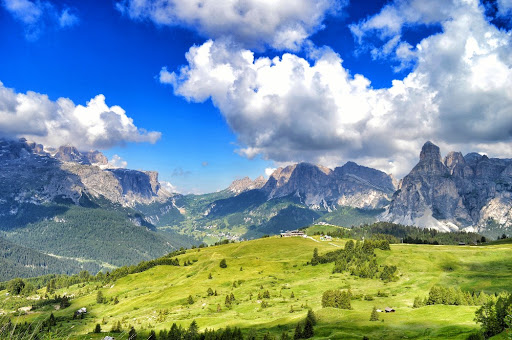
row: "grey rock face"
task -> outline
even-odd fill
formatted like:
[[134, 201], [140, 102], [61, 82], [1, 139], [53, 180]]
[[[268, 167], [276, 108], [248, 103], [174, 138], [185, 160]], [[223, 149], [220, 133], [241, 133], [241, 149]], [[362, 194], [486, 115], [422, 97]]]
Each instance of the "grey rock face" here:
[[90, 164], [89, 160], [73, 146], [69, 145], [65, 145], [67, 146], [60, 146], [57, 152], [54, 156], [55, 158], [64, 162], [73, 162], [81, 164]]
[[100, 198], [105, 198], [112, 202], [127, 206], [133, 206], [139, 203], [147, 204], [157, 201], [164, 201], [172, 195], [161, 188], [158, 178], [158, 173], [121, 169], [103, 169], [97, 165], [107, 165], [106, 157], [98, 151], [82, 154], [75, 148], [71, 146], [60, 147], [53, 156], [45, 152], [43, 146], [23, 140], [16, 141], [0, 140], [0, 167], [2, 171], [0, 177], [0, 189], [5, 202], [31, 203], [38, 204], [55, 200], [59, 198], [69, 200], [78, 205], [84, 196]]
[[262, 189], [267, 195], [269, 199], [291, 195], [297, 195], [307, 205], [313, 208], [330, 208], [337, 204], [361, 208], [379, 208], [389, 203], [390, 196], [395, 190], [392, 179], [389, 175], [377, 170], [357, 165], [356, 163], [350, 162], [334, 170], [306, 163], [301, 163], [277, 169], [271, 176]]
[[100, 152], [96, 150], [92, 150], [94, 151], [85, 152], [84, 155], [90, 164], [106, 165], [108, 164], [108, 160], [106, 156], [105, 156]]
[[439, 148], [430, 142], [426, 142], [422, 149], [419, 162], [403, 180], [400, 190], [395, 194], [387, 212], [383, 214], [382, 219], [399, 223], [410, 224], [447, 231], [468, 228], [472, 230], [484, 230], [489, 221], [493, 220], [506, 227], [511, 226], [512, 222], [507, 216], [512, 215], [510, 202], [512, 193], [511, 160], [501, 159], [493, 159], [472, 152], [464, 157], [460, 152], [450, 152], [442, 162]]
[[228, 190], [237, 195], [243, 192], [244, 192], [255, 189], [260, 189], [265, 185], [266, 181], [264, 177], [262, 176], [258, 176], [254, 181], [247, 177], [233, 181], [229, 187], [228, 186]]

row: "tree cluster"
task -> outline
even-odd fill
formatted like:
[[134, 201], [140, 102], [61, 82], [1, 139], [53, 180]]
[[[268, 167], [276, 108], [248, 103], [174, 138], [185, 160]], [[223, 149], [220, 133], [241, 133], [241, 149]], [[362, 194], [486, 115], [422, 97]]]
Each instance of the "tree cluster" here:
[[512, 329], [512, 294], [503, 294], [494, 299], [490, 299], [479, 308], [476, 312], [475, 321], [480, 324], [485, 337], [488, 338], [498, 334], [502, 332], [506, 329]]
[[352, 309], [351, 305], [351, 301], [352, 295], [350, 290], [346, 291], [338, 290], [328, 290], [323, 293], [322, 298], [322, 306], [323, 308], [327, 307], [331, 307], [343, 309]]
[[446, 305], [461, 305], [476, 306], [484, 304], [489, 300], [490, 296], [483, 291], [479, 293], [473, 292], [463, 292], [458, 286], [457, 288], [451, 287], [445, 287], [436, 285], [430, 289], [428, 297], [423, 299], [416, 297], [413, 304], [413, 308], [418, 308], [427, 305], [443, 304]]
[[349, 272], [353, 275], [363, 278], [379, 278], [386, 282], [398, 280], [396, 273], [397, 269], [396, 266], [385, 266], [381, 268], [377, 265], [376, 258], [375, 249], [390, 250], [390, 246], [388, 240], [366, 240], [363, 242], [349, 240], [345, 245], [344, 249], [329, 252], [323, 255], [318, 255], [318, 250], [314, 248], [313, 256], [310, 262], [311, 265], [317, 265], [323, 263], [335, 262], [333, 273], [338, 273]]

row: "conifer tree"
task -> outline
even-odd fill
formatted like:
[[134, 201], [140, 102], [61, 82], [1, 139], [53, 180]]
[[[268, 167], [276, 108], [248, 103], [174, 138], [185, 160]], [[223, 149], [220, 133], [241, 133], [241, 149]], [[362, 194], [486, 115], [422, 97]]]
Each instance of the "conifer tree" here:
[[128, 340], [135, 340], [137, 338], [137, 334], [134, 328], [132, 327], [129, 332], [128, 336]]
[[100, 324], [96, 324], [94, 331], [94, 333], [101, 333], [101, 326]]
[[196, 321], [194, 320], [193, 320], [190, 325], [187, 332], [191, 339], [195, 339], [196, 336], [197, 338], [199, 328]]
[[102, 292], [100, 291], [102, 290], [98, 290], [96, 297], [96, 301], [99, 305], [100, 304], [104, 302], [104, 297]]
[[370, 321], [378, 321], [379, 319], [377, 311], [375, 306], [374, 305], [372, 312], [371, 311]]
[[300, 323], [297, 323], [297, 325], [295, 329], [294, 336], [294, 340], [297, 340], [302, 338], [303, 337], [302, 332], [302, 327]]
[[308, 318], [306, 318], [304, 328], [302, 332], [302, 337], [307, 339], [313, 337], [314, 335], [313, 325], [312, 321]]
[[309, 319], [311, 322], [314, 327], [317, 323], [317, 321], [316, 316], [312, 309], [309, 309], [308, 312], [306, 319]]

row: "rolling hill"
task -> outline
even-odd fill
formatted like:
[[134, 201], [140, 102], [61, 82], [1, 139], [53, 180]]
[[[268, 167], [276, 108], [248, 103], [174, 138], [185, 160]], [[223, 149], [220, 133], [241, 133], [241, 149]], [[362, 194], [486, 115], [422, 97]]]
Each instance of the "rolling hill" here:
[[[28, 322], [33, 324], [48, 319], [53, 312], [58, 324], [52, 328], [52, 338], [101, 339], [107, 334], [111, 334], [118, 339], [126, 339], [128, 330], [133, 326], [140, 335], [171, 328], [173, 322], [186, 328], [195, 320], [200, 330], [240, 327], [245, 335], [257, 333], [259, 339], [267, 332], [277, 337], [285, 332], [292, 336], [297, 323], [305, 319], [308, 309], [313, 309], [319, 322], [314, 328], [315, 339], [360, 339], [364, 336], [374, 339], [390, 338], [429, 339], [465, 339], [480, 328], [474, 321], [477, 306], [433, 304], [413, 309], [415, 298], [427, 298], [432, 287], [439, 286], [461, 290], [468, 293], [483, 291], [488, 294], [510, 292], [512, 265], [508, 259], [512, 249], [512, 245], [504, 243], [482, 247], [468, 246], [441, 246], [398, 244], [391, 245], [391, 250], [375, 250], [377, 264], [380, 272], [386, 266], [397, 266], [397, 279], [387, 282], [377, 278], [362, 278], [349, 272], [333, 273], [333, 263], [307, 265], [317, 247], [319, 256], [344, 248], [347, 238], [321, 242], [317, 236], [313, 238], [291, 238], [269, 237], [256, 240], [188, 250], [185, 254], [178, 255], [181, 266], [161, 265], [108, 282], [90, 281], [58, 289], [56, 293], [75, 296], [68, 308], [56, 310], [52, 304], [40, 303], [37, 309], [27, 312], [6, 313], [21, 323]], [[351, 290], [351, 310], [322, 306], [322, 294], [329, 289]], [[34, 303], [24, 298], [7, 297], [0, 291], [4, 305], [14, 309]], [[393, 307], [395, 313], [379, 313], [379, 322], [368, 321], [373, 308]], [[84, 306], [88, 311], [83, 319], [73, 319], [73, 312]], [[112, 326], [120, 323], [125, 333], [120, 333], [108, 333]], [[104, 332], [98, 335], [91, 332], [98, 323]], [[226, 295], [235, 297], [230, 306], [226, 304]], [[226, 259], [227, 269], [218, 265], [222, 259]], [[104, 298], [104, 302], [97, 303], [98, 291]], [[267, 291], [269, 298], [263, 297]]]

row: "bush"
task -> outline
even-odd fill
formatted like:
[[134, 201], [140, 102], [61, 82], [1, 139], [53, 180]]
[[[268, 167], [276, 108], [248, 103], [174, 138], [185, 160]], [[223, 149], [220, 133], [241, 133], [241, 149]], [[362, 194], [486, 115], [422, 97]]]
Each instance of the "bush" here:
[[227, 264], [225, 259], [222, 259], [219, 264], [220, 268], [227, 268]]

